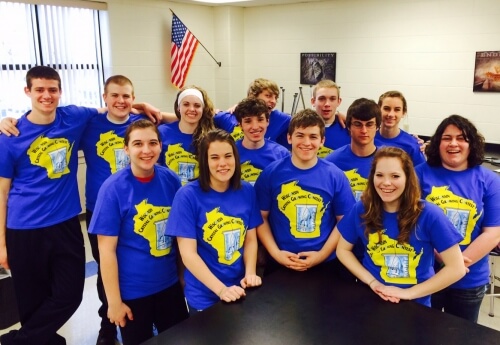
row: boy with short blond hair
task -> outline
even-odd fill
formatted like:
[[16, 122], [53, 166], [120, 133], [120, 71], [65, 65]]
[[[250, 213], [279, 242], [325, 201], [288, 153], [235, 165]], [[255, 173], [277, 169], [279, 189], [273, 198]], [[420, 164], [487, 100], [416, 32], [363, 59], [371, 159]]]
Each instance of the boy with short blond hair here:
[[[86, 200], [86, 224], [88, 230], [92, 218], [100, 187], [109, 176], [129, 165], [129, 159], [124, 150], [124, 138], [127, 127], [132, 123], [141, 119], [148, 119], [143, 115], [132, 114], [132, 108], [135, 98], [133, 85], [130, 79], [122, 75], [115, 75], [108, 78], [105, 83], [103, 98], [108, 110], [104, 115], [95, 117], [90, 121], [85, 130], [80, 146], [84, 153], [87, 167], [86, 174], [85, 194]], [[97, 284], [98, 297], [101, 302], [98, 312], [101, 319], [97, 345], [113, 345], [117, 336], [116, 326], [110, 322], [107, 316], [108, 306], [101, 275], [97, 235], [88, 233], [93, 257], [98, 265]]]
[[334, 81], [325, 79], [317, 83], [312, 90], [311, 104], [314, 110], [322, 117], [325, 122], [325, 143], [318, 153], [319, 157], [323, 158], [340, 147], [349, 144], [350, 140], [349, 134], [346, 128], [340, 123], [339, 116], [337, 109], [340, 105], [342, 101], [340, 94], [340, 88]]

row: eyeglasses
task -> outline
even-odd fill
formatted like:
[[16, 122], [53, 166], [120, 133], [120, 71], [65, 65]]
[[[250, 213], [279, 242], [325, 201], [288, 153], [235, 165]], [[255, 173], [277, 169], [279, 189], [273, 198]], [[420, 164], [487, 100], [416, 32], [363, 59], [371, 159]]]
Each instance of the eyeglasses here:
[[355, 121], [351, 123], [353, 127], [358, 128], [356, 129], [360, 129], [364, 127], [365, 127], [368, 129], [372, 129], [376, 127], [376, 122], [371, 121], [369, 122], [364, 123], [357, 121]]

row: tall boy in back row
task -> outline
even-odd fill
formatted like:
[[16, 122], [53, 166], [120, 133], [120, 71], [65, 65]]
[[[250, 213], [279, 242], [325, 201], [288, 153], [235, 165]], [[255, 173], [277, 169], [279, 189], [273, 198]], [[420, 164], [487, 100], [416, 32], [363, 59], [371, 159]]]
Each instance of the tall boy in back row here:
[[325, 79], [317, 83], [312, 90], [311, 104], [314, 110], [322, 117], [325, 122], [325, 142], [318, 152], [318, 156], [323, 158], [337, 149], [350, 143], [349, 133], [344, 124], [345, 117], [339, 114], [337, 110], [342, 101], [340, 94], [340, 87], [332, 80]]
[[292, 155], [270, 164], [261, 174], [255, 185], [257, 196], [264, 222], [257, 230], [258, 237], [274, 261], [270, 260], [266, 269], [268, 273], [276, 267], [276, 263], [294, 270], [303, 271], [324, 262], [331, 262], [337, 269], [341, 270], [334, 253], [340, 234], [333, 231], [336, 224], [355, 202], [347, 179], [343, 172], [333, 164], [318, 158], [317, 153], [325, 139], [325, 127], [323, 119], [313, 110], [307, 109], [295, 114], [290, 123], [287, 138], [292, 147]]

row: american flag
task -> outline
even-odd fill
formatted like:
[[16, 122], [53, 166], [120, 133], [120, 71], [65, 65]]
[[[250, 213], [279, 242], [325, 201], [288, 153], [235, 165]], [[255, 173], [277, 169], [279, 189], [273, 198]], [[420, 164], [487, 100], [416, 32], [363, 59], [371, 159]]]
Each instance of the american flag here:
[[175, 14], [173, 14], [172, 25], [171, 61], [171, 81], [174, 86], [181, 88], [184, 86], [185, 81], [190, 65], [198, 44], [198, 40], [196, 38], [179, 19]]

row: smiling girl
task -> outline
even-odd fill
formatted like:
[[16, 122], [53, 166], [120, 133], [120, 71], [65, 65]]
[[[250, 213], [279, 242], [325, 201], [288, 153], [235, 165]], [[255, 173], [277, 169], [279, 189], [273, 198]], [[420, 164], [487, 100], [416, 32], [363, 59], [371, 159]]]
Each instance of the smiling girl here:
[[262, 223], [262, 219], [253, 187], [248, 183], [240, 180], [241, 173], [238, 154], [234, 140], [228, 133], [222, 130], [214, 130], [207, 133], [200, 142], [198, 155], [200, 171], [199, 178], [181, 188], [175, 197], [167, 228], [167, 235], [176, 236], [181, 256], [185, 267], [185, 294], [191, 314], [206, 309], [220, 300], [227, 302], [235, 301], [245, 296], [245, 288], [261, 285], [261, 278], [256, 275], [257, 239], [255, 228]]
[[198, 177], [199, 171], [198, 164], [195, 156], [199, 142], [202, 136], [213, 128], [213, 118], [214, 112], [213, 105], [206, 93], [202, 88], [195, 86], [186, 86], [178, 92], [174, 105], [175, 113], [179, 121], [173, 123], [160, 126], [159, 129], [163, 139], [163, 148], [160, 160], [160, 164], [167, 166], [179, 176], [183, 185], [194, 178]]
[[181, 185], [177, 176], [167, 168], [156, 165], [161, 151], [161, 142], [158, 130], [152, 122], [140, 119], [129, 126], [125, 134], [125, 151], [130, 159], [130, 165], [114, 174], [105, 181], [99, 191], [96, 205], [90, 225], [89, 233], [98, 235], [101, 273], [108, 304], [107, 315], [111, 323], [120, 326], [124, 345], [140, 344], [152, 336], [153, 324], [160, 332], [185, 319], [188, 315], [177, 271], [176, 256], [176, 246], [172, 244], [172, 239], [165, 235], [165, 228], [174, 196]]
[[[420, 190], [410, 157], [400, 148], [387, 147], [377, 150], [370, 172], [368, 185], [359, 202], [355, 204], [351, 212], [343, 218], [337, 226], [342, 236], [337, 247], [337, 257], [358, 279], [366, 284], [383, 299], [396, 303], [402, 300], [413, 300], [430, 307], [430, 294], [445, 288], [462, 277], [466, 271], [458, 245], [460, 238], [450, 223], [437, 206], [420, 199]], [[366, 251], [361, 264], [352, 252], [353, 246], [359, 239], [360, 238]], [[435, 275], [433, 268], [435, 250], [440, 253], [446, 266]]]

